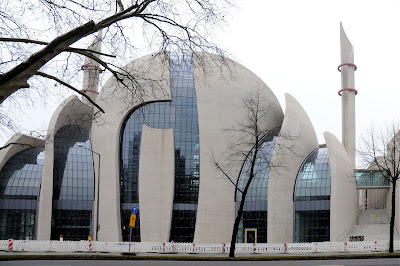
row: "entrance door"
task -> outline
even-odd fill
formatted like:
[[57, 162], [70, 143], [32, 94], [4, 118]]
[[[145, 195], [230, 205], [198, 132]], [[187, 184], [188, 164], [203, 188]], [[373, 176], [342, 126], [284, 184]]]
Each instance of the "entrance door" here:
[[245, 243], [257, 243], [257, 229], [245, 229]]

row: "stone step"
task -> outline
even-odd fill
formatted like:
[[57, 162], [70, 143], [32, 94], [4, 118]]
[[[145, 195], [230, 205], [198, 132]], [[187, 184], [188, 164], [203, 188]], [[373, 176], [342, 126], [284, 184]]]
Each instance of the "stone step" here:
[[[358, 216], [357, 221], [357, 225], [354, 225], [353, 227], [347, 235], [342, 241], [349, 241], [351, 236], [363, 236], [365, 241], [389, 240], [389, 231], [390, 223], [387, 217], [384, 209], [374, 209], [370, 210], [360, 210]], [[395, 227], [394, 236], [394, 240], [400, 240], [400, 236], [398, 232]]]

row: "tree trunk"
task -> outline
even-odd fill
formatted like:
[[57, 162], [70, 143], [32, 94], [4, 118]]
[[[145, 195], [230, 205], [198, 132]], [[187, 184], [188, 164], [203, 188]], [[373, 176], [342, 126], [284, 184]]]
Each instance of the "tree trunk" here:
[[392, 186], [393, 184], [392, 198], [391, 202], [392, 204], [390, 226], [390, 234], [389, 251], [391, 253], [393, 253], [394, 249], [394, 228], [395, 218], [396, 196], [396, 179], [393, 179]]
[[[234, 257], [234, 256], [236, 241], [240, 220], [242, 216], [245, 201], [247, 193], [253, 178], [254, 178], [254, 172], [255, 158], [252, 162], [252, 165], [250, 173], [249, 180], [248, 180], [244, 190], [243, 190], [240, 204], [237, 216], [236, 217], [232, 234], [231, 245], [230, 250], [229, 257]], [[257, 155], [257, 149], [254, 154]]]
[[240, 220], [242, 216], [245, 199], [244, 193], [242, 193], [242, 198], [240, 204], [240, 205], [237, 216], [236, 217], [232, 234], [230, 250], [229, 255], [229, 257], [233, 257], [235, 256], [234, 254], [235, 250], [236, 240], [238, 232]]

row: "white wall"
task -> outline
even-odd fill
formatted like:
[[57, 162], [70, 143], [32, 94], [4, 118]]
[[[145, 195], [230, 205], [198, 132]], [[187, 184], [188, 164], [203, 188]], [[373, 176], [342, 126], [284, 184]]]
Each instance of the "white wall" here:
[[358, 206], [358, 194], [353, 164], [346, 150], [335, 136], [329, 132], [325, 132], [324, 135], [328, 150], [331, 173], [331, 199], [330, 222], [330, 241], [342, 241], [347, 234], [356, 223], [357, 222]]
[[38, 219], [38, 225], [37, 240], [49, 240], [51, 236], [51, 225], [52, 207], [53, 185], [54, 150], [54, 136], [60, 128], [66, 125], [83, 125], [90, 128], [90, 124], [92, 120], [93, 109], [81, 102], [77, 96], [73, 95], [64, 100], [56, 110], [51, 119], [48, 127], [46, 143], [43, 170], [39, 200]]
[[[225, 58], [227, 65], [216, 66], [210, 57], [204, 55], [203, 59], [209, 72], [205, 75], [198, 63], [194, 70], [199, 124], [200, 150], [200, 184], [197, 216], [194, 242], [229, 242], [232, 234], [234, 220], [236, 215], [234, 198], [235, 188], [221, 172], [215, 169], [210, 159], [211, 151], [213, 151], [216, 158], [223, 157], [229, 151], [228, 144], [229, 140], [235, 142], [224, 129], [233, 127], [245, 117], [242, 101], [249, 91], [262, 88], [270, 102], [271, 110], [269, 120], [266, 124], [267, 128], [272, 129], [281, 125], [283, 118], [283, 113], [277, 98], [264, 82], [249, 70], [237, 63]], [[242, 163], [229, 168], [229, 173], [236, 183]]]
[[175, 163], [174, 134], [173, 129], [156, 129], [143, 125], [140, 153], [139, 172], [139, 196], [140, 230], [142, 242], [169, 242], [172, 216], [174, 193]]
[[[100, 226], [99, 235], [99, 241], [122, 241], [121, 229], [120, 194], [120, 160], [119, 156], [120, 144], [120, 139], [123, 123], [132, 110], [143, 104], [155, 101], [164, 101], [171, 100], [171, 95], [169, 81], [169, 65], [165, 55], [153, 56], [155, 55], [148, 55], [137, 60], [126, 66], [125, 69], [134, 75], [138, 76], [137, 85], [125, 80], [130, 89], [128, 90], [113, 78], [108, 81], [100, 92], [96, 99], [96, 103], [104, 109], [105, 113], [99, 113], [92, 125], [91, 139], [93, 150], [101, 154], [101, 171], [99, 211], [99, 222]], [[97, 169], [97, 162], [95, 159], [95, 169]]]
[[270, 171], [268, 187], [268, 222], [267, 220], [268, 243], [294, 242], [294, 204], [293, 199], [294, 187], [298, 171], [306, 157], [314, 150], [319, 147], [315, 131], [311, 122], [305, 111], [296, 99], [286, 92], [286, 109], [280, 135], [275, 145], [275, 150], [271, 162], [272, 167]]

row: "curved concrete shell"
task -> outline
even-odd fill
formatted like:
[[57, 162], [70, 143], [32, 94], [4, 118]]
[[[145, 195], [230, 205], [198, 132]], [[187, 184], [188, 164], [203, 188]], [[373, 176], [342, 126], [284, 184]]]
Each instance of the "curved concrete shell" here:
[[[270, 115], [265, 122], [266, 129], [272, 129], [278, 127], [282, 124], [283, 114], [281, 107], [276, 97], [266, 84], [247, 68], [227, 58], [222, 58], [226, 64], [219, 66], [214, 62], [221, 62], [221, 58], [204, 54], [202, 58], [204, 64], [195, 61], [195, 67], [194, 71], [199, 125], [200, 149], [200, 183], [196, 227], [194, 241], [199, 243], [228, 242], [231, 238], [233, 225], [236, 214], [235, 207], [235, 188], [222, 173], [216, 170], [209, 158], [212, 150], [217, 159], [227, 151], [229, 141], [235, 142], [225, 130], [234, 126], [245, 117], [242, 102], [243, 98], [252, 90], [259, 89], [263, 90], [271, 108]], [[230, 175], [237, 178], [232, 182], [237, 182], [242, 164], [231, 169]], [[211, 71], [206, 72], [206, 77], [201, 66], [206, 65]]]
[[174, 138], [173, 129], [156, 129], [143, 125], [142, 138], [140, 153], [139, 180], [140, 188], [139, 192], [140, 212], [140, 218], [141, 242], [168, 242], [170, 238], [174, 193], [174, 168]]
[[[105, 113], [100, 114], [96, 117], [92, 127], [91, 137], [92, 141], [92, 149], [101, 155], [101, 179], [99, 193], [106, 196], [100, 197], [99, 206], [99, 221], [100, 227], [98, 239], [110, 241], [121, 241], [120, 196], [120, 187], [119, 182], [120, 168], [119, 148], [120, 150], [120, 134], [122, 126], [126, 118], [134, 109], [147, 103], [158, 101], [167, 101], [171, 100], [171, 96], [169, 76], [169, 69], [168, 58], [165, 54], [156, 56], [152, 55], [145, 56], [127, 65], [124, 69], [133, 75], [139, 77], [136, 84], [126, 80], [125, 84], [130, 88], [129, 90], [124, 87], [113, 78], [109, 79], [96, 99], [96, 103], [104, 109]], [[95, 169], [98, 169], [98, 162], [95, 160]]]
[[342, 241], [347, 234], [356, 223], [358, 206], [358, 197], [356, 181], [354, 174], [353, 165], [346, 151], [343, 146], [333, 134], [329, 132], [324, 132], [324, 136], [328, 150], [331, 173], [331, 204], [330, 213], [331, 211], [330, 220], [330, 241]]
[[269, 182], [268, 205], [268, 243], [293, 242], [293, 224], [294, 220], [293, 213], [293, 194], [296, 177], [301, 165], [305, 159], [311, 152], [319, 147], [316, 134], [313, 126], [309, 118], [304, 110], [297, 100], [286, 92], [286, 110], [285, 115], [277, 143], [275, 145], [275, 151], [271, 161]]
[[90, 128], [92, 121], [93, 109], [85, 104], [76, 96], [72, 95], [62, 102], [54, 113], [49, 123], [46, 143], [43, 169], [43, 173], [40, 192], [39, 210], [38, 217], [38, 227], [37, 240], [49, 240], [51, 232], [52, 202], [53, 190], [53, 179], [54, 157], [54, 139], [55, 135], [60, 128], [66, 125], [76, 125]]

